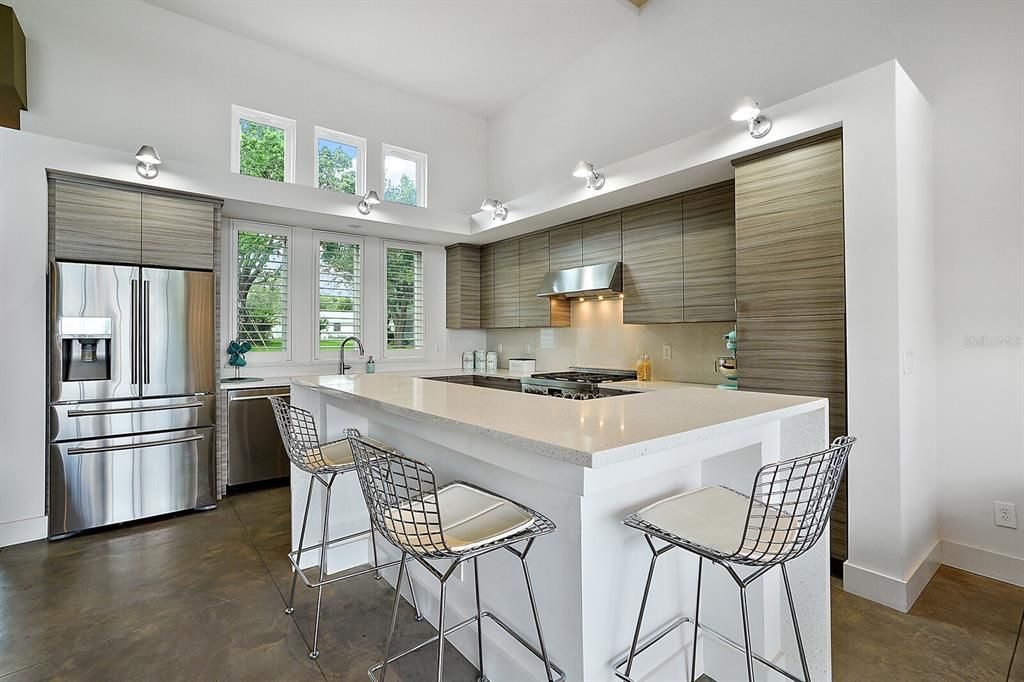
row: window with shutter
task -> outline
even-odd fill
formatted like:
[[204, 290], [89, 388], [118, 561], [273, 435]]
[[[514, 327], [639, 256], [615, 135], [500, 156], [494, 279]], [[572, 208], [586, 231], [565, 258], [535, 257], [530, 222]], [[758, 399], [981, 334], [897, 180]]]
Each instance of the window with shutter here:
[[423, 255], [421, 250], [394, 246], [385, 246], [386, 309], [386, 351], [396, 355], [422, 351], [424, 347]]
[[288, 352], [289, 292], [289, 230], [254, 225], [258, 230], [239, 229], [236, 233], [236, 256], [235, 285], [236, 297], [235, 320], [236, 338], [252, 343], [252, 352]]
[[[350, 336], [361, 337], [362, 300], [361, 289], [361, 242], [317, 233], [317, 260], [318, 341], [316, 357], [320, 358], [328, 351], [337, 351], [342, 340]], [[351, 341], [346, 348], [355, 347]]]

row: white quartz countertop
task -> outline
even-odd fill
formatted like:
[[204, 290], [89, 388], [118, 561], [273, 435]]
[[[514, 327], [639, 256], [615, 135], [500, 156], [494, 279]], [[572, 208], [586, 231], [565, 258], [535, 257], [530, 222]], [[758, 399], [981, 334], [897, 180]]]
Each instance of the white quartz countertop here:
[[[716, 389], [710, 386], [661, 382], [615, 382], [615, 387], [648, 389], [641, 393], [584, 401], [577, 401], [431, 380], [419, 377], [470, 374], [468, 370], [445, 370], [293, 377], [292, 384], [315, 389], [340, 399], [359, 402], [416, 421], [444, 424], [574, 464], [596, 468], [790, 416], [828, 407], [826, 399]], [[528, 376], [501, 370], [488, 374], [513, 377]]]

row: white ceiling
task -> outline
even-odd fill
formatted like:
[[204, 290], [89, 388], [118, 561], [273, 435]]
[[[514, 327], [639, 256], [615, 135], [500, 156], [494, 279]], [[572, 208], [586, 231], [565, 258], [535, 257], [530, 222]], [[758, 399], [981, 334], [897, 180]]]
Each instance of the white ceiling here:
[[625, 0], [291, 0], [287, 2], [253, 2], [249, 0], [146, 0], [151, 4], [328, 65], [344, 69], [486, 118], [539, 84], [542, 80], [637, 18], [638, 11]]

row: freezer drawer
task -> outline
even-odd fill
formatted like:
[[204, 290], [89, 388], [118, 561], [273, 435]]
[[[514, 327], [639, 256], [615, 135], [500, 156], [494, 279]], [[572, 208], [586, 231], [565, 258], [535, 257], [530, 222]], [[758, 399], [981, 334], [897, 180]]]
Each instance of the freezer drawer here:
[[56, 443], [51, 444], [49, 482], [50, 500], [49, 529], [52, 538], [87, 529], [179, 511], [215, 505], [214, 429], [202, 428], [126, 437]]
[[85, 403], [50, 405], [50, 441], [61, 441], [91, 439], [212, 426], [215, 421], [215, 395], [200, 395], [199, 396]]
[[228, 485], [237, 485], [285, 477], [289, 475], [289, 464], [268, 396], [289, 396], [291, 390], [286, 386], [282, 387], [230, 391], [228, 402], [228, 460]]

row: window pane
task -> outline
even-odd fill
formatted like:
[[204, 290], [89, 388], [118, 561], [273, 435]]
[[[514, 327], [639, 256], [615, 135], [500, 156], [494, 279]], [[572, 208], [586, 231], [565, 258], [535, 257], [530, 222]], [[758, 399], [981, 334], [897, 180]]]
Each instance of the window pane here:
[[414, 161], [385, 153], [384, 160], [384, 173], [385, 177], [384, 200], [411, 205], [417, 205], [417, 188], [418, 164]]
[[280, 128], [251, 121], [241, 118], [239, 122], [239, 174], [284, 182], [285, 177], [285, 131]]
[[254, 352], [285, 351], [287, 346], [288, 266], [287, 237], [279, 235], [240, 231], [238, 235], [237, 286], [238, 293], [237, 308], [238, 328], [235, 333], [239, 340], [247, 340], [252, 344]]
[[[352, 336], [360, 336], [361, 324], [361, 275], [360, 250], [358, 245], [326, 241], [319, 241], [319, 350], [338, 350], [342, 339]], [[346, 348], [355, 346], [351, 341]]]
[[356, 180], [359, 160], [357, 147], [347, 144], [328, 139], [318, 138], [317, 144], [318, 154], [318, 185], [320, 189], [325, 189], [353, 194], [357, 193]]
[[387, 324], [386, 333], [388, 350], [422, 350], [424, 330], [423, 317], [423, 285], [422, 252], [407, 249], [387, 248], [386, 280], [387, 292], [386, 306]]

